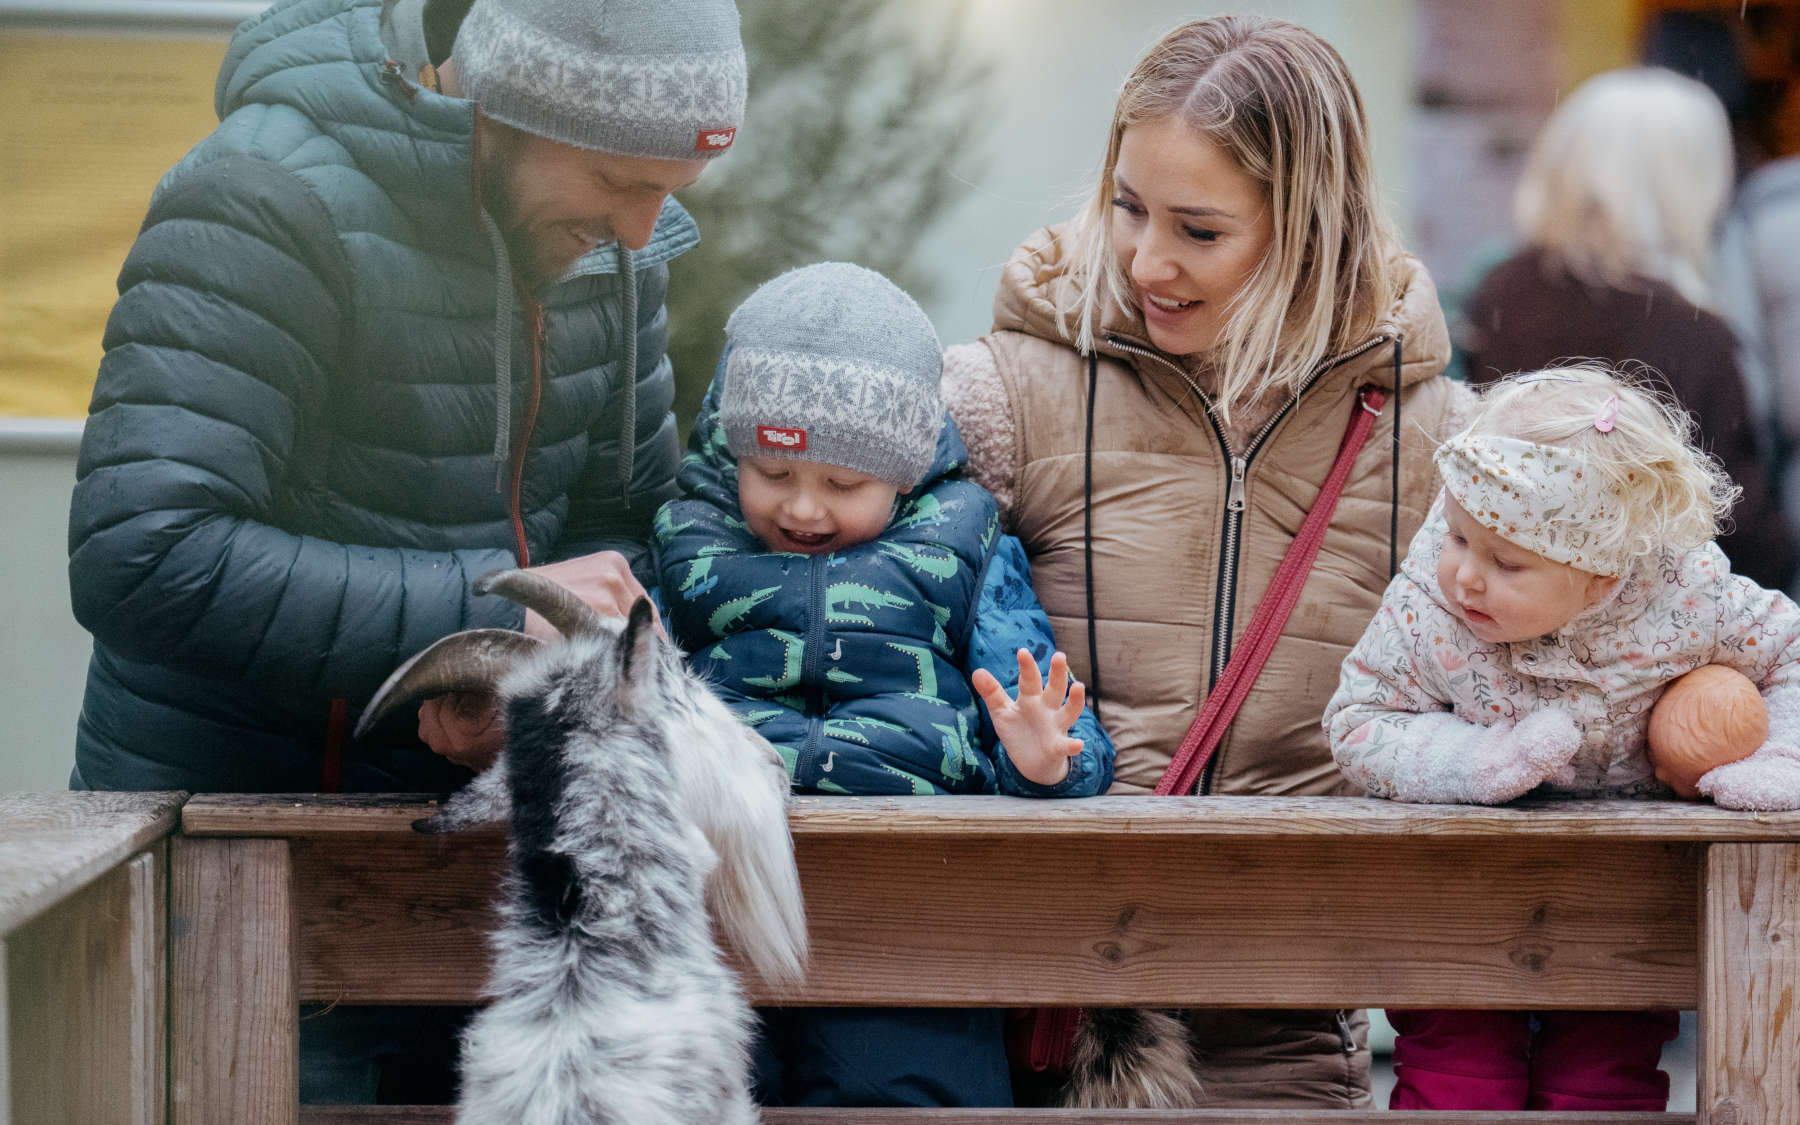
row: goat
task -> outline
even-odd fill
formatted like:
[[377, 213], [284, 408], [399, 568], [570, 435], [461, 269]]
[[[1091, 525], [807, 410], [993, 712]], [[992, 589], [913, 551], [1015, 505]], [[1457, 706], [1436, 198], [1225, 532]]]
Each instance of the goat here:
[[443, 638], [395, 670], [363, 713], [358, 735], [402, 703], [450, 691], [496, 691], [506, 705], [506, 746], [498, 761], [414, 828], [445, 833], [510, 817], [509, 869], [499, 907], [488, 1005], [473, 1017], [462, 1043], [458, 1125], [675, 1125], [751, 1123], [758, 1119], [749, 1094], [747, 1047], [753, 1015], [711, 936], [708, 901], [726, 936], [766, 981], [778, 985], [798, 977], [807, 950], [804, 916], [786, 817], [788, 777], [773, 747], [733, 716], [654, 627], [654, 608], [640, 597], [623, 623], [598, 615], [567, 590], [527, 570], [486, 574], [474, 584], [477, 593], [497, 592], [538, 612], [564, 636], [555, 646], [507, 630], [471, 630]]

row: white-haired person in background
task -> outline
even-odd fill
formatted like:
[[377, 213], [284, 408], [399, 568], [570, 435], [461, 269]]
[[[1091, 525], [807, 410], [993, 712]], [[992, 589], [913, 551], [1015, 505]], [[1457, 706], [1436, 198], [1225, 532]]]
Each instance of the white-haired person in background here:
[[1562, 103], [1536, 140], [1515, 195], [1515, 223], [1525, 246], [1486, 275], [1465, 307], [1456, 333], [1471, 384], [1480, 388], [1510, 373], [1540, 369], [1569, 359], [1590, 359], [1643, 371], [1695, 415], [1701, 447], [1718, 457], [1743, 496], [1733, 523], [1717, 540], [1736, 571], [1772, 588], [1785, 588], [1795, 576], [1796, 550], [1789, 523], [1781, 512], [1757, 438], [1757, 418], [1739, 367], [1736, 336], [1715, 305], [1711, 282], [1713, 237], [1733, 188], [1732, 139], [1726, 113], [1715, 95], [1701, 83], [1658, 68], [1629, 68], [1605, 73], [1587, 81]]

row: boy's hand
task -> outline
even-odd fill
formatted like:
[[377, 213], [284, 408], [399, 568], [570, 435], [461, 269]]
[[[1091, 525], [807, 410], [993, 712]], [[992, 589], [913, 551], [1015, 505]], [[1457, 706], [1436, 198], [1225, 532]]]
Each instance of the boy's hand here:
[[490, 767], [505, 745], [504, 719], [497, 696], [485, 693], [452, 693], [426, 700], [420, 705], [418, 736], [434, 752], [465, 768], [480, 772]]
[[1083, 741], [1069, 737], [1067, 733], [1081, 714], [1085, 699], [1085, 686], [1070, 679], [1066, 655], [1058, 650], [1051, 659], [1048, 684], [1041, 677], [1038, 666], [1028, 651], [1020, 648], [1017, 655], [1021, 674], [1018, 701], [1009, 698], [997, 679], [984, 669], [975, 670], [970, 682], [987, 707], [996, 732], [1016, 770], [1029, 781], [1041, 785], [1056, 785], [1068, 776], [1071, 759], [1082, 751]]

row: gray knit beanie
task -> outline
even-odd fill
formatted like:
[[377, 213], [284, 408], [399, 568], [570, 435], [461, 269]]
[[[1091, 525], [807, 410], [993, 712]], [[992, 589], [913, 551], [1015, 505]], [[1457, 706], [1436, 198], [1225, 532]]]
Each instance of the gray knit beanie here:
[[452, 53], [463, 90], [490, 118], [532, 134], [578, 147], [623, 155], [675, 159], [709, 158], [728, 150], [743, 119], [748, 75], [732, 0], [476, 0], [462, 23]]
[[847, 467], [907, 489], [919, 484], [931, 467], [945, 413], [939, 389], [942, 351], [931, 322], [913, 299], [881, 274], [855, 265], [835, 262], [800, 267], [763, 284], [732, 313], [726, 328], [729, 347], [718, 411], [731, 456], [788, 457]]

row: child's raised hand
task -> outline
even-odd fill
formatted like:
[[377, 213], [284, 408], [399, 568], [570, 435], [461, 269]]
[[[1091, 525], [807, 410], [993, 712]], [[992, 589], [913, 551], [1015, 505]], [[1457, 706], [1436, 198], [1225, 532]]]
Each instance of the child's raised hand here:
[[1018, 700], [1010, 698], [995, 677], [984, 669], [975, 670], [970, 682], [987, 707], [996, 732], [1016, 770], [1029, 781], [1041, 785], [1055, 785], [1069, 776], [1070, 760], [1081, 752], [1083, 741], [1068, 736], [1068, 732], [1082, 712], [1085, 700], [1084, 685], [1071, 681], [1066, 655], [1058, 650], [1051, 658], [1048, 683], [1041, 676], [1039, 667], [1028, 651], [1020, 648], [1017, 655], [1021, 673]]

